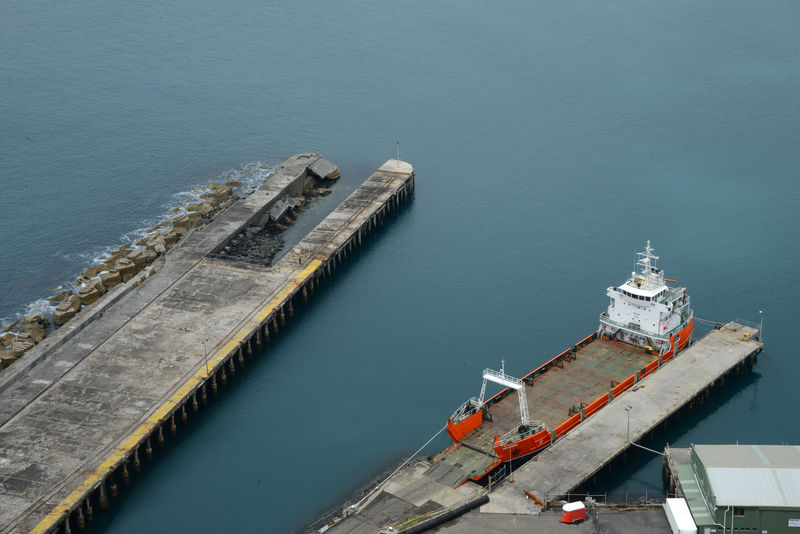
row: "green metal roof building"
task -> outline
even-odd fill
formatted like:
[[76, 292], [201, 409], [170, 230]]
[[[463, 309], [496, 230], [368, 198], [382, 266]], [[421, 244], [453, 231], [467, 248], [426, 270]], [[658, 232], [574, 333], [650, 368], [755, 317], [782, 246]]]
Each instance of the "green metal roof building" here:
[[753, 533], [766, 534], [781, 533], [800, 534], [800, 447], [768, 445], [692, 445], [689, 449], [667, 448], [665, 462], [668, 467], [677, 493], [685, 498], [700, 534], [723, 533]]

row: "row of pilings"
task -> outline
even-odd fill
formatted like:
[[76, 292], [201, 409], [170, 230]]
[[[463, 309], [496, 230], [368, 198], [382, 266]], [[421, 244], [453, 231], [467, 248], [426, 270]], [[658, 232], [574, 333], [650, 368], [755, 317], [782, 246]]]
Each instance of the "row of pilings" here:
[[105, 510], [119, 495], [121, 485], [128, 485], [132, 479], [132, 474], [139, 473], [146, 464], [152, 461], [157, 453], [165, 448], [168, 439], [176, 439], [180, 428], [186, 428], [193, 418], [199, 417], [212, 398], [220, 395], [221, 391], [235, 375], [245, 369], [247, 361], [262, 349], [273, 335], [277, 334], [294, 315], [294, 306], [307, 303], [323, 282], [333, 276], [344, 263], [365, 244], [369, 238], [413, 196], [414, 188], [413, 173], [386, 201], [358, 226], [351, 236], [333, 251], [307, 279], [290, 294], [233, 351], [209, 370], [208, 377], [202, 381], [187, 395], [111, 468], [104, 475], [49, 531], [68, 534], [85, 529], [94, 518], [98, 509]]

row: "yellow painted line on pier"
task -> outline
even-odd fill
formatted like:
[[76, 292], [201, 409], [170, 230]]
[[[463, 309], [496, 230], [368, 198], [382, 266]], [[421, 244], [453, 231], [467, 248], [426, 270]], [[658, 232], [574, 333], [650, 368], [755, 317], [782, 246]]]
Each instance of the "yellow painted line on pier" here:
[[[31, 534], [43, 534], [49, 531], [61, 521], [86, 495], [95, 486], [100, 483], [115, 466], [132, 452], [134, 448], [162, 422], [176, 406], [180, 405], [207, 377], [204, 365], [196, 372], [119, 445], [103, 463], [91, 472], [87, 478], [59, 504], [54, 507], [45, 518], [31, 530]], [[244, 341], [266, 319], [299, 287], [316, 271], [324, 261], [315, 258], [297, 275], [254, 316], [241, 328], [218, 350], [208, 358], [209, 367], [215, 368]]]

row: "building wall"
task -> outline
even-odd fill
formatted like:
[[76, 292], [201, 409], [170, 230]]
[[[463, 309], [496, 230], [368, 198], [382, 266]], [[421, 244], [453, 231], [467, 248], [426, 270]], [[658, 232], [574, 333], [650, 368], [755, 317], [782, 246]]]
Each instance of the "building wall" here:
[[770, 507], [737, 507], [736, 512], [742, 515], [732, 515], [733, 509], [729, 510], [727, 506], [719, 507], [713, 497], [713, 493], [706, 469], [702, 461], [692, 445], [690, 453], [690, 463], [701, 491], [706, 501], [711, 507], [711, 514], [717, 525], [712, 525], [697, 524], [699, 534], [710, 533], [723, 534], [722, 524], [726, 526], [725, 531], [740, 534], [752, 533], [757, 534], [773, 534], [777, 533], [800, 534], [800, 508], [791, 509]]
[[710, 481], [706, 469], [699, 456], [692, 445], [690, 457], [691, 466], [697, 478], [698, 484], [702, 493], [705, 498], [706, 502], [710, 504], [713, 512], [713, 508], [716, 504], [715, 499], [714, 501]]
[[[744, 534], [750, 532], [760, 534], [789, 533], [789, 534], [800, 533], [800, 509], [791, 509], [748, 507], [743, 507], [736, 511], [743, 515], [732, 515], [733, 509], [723, 508], [717, 508], [714, 520], [721, 526], [711, 525], [698, 525], [698, 534], [704, 534], [704, 527], [710, 527], [710, 532], [722, 533], [721, 524], [726, 526], [725, 532], [730, 532]], [[790, 524], [798, 526], [790, 528]]]

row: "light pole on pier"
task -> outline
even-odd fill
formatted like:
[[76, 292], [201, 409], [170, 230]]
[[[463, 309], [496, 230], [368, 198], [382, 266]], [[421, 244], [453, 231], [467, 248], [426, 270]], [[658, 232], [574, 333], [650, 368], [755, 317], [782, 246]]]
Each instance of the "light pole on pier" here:
[[208, 362], [207, 355], [207, 345], [208, 339], [206, 336], [201, 342], [203, 346], [204, 360], [205, 361], [206, 377], [207, 379], [209, 376]]
[[632, 405], [628, 404], [625, 410], [627, 414], [627, 423], [626, 438], [626, 442], [630, 444], [629, 430], [630, 432], [630, 413], [632, 409]]

